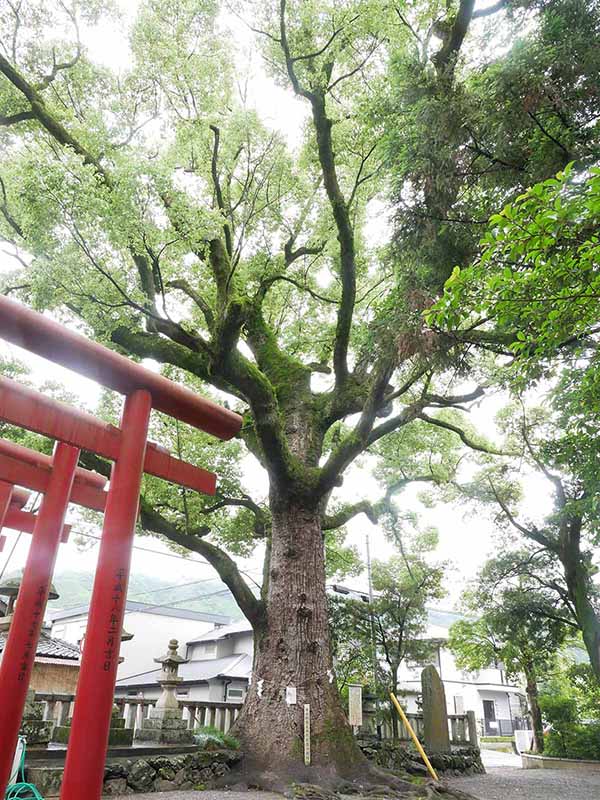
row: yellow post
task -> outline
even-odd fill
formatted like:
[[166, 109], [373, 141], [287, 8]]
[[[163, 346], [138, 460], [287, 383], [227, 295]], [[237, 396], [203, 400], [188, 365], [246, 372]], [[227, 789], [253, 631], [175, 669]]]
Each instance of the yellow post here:
[[435, 781], [439, 782], [438, 777], [425, 752], [407, 718], [402, 708], [394, 694], [390, 693], [391, 699], [400, 717], [410, 734], [416, 747], [424, 762], [430, 774]]

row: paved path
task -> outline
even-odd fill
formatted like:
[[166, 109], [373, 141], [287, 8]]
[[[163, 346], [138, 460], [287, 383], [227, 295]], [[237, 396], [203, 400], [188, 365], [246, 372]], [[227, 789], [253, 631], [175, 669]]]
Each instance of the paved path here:
[[522, 762], [520, 756], [511, 753], [507, 753], [500, 751], [482, 749], [481, 752], [483, 764], [488, 771], [495, 768], [506, 767], [521, 768]]
[[479, 800], [595, 800], [600, 797], [600, 773], [592, 774], [583, 774], [568, 770], [521, 770], [519, 757], [495, 751], [482, 751], [482, 755], [488, 774], [468, 777], [450, 779], [448, 783], [472, 795]]

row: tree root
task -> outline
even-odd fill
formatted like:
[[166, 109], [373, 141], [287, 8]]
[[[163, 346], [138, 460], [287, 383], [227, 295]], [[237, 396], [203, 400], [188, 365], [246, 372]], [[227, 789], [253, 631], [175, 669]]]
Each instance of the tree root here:
[[418, 784], [375, 766], [368, 766], [351, 775], [341, 776], [333, 770], [313, 768], [303, 774], [291, 774], [239, 767], [221, 778], [217, 785], [246, 789], [251, 788], [280, 793], [294, 800], [340, 800], [348, 796], [370, 800], [457, 800], [477, 800], [472, 796], [451, 787], [443, 782]]

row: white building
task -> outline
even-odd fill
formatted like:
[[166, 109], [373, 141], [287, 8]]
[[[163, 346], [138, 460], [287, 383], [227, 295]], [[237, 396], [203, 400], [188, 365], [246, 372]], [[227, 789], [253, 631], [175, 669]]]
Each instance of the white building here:
[[[153, 659], [164, 651], [169, 640], [175, 638], [181, 643], [185, 643], [191, 638], [229, 623], [231, 619], [222, 615], [188, 610], [133, 601], [127, 601], [123, 626], [128, 633], [133, 634], [133, 640], [122, 642], [120, 654], [125, 659], [119, 666], [117, 677], [124, 678], [148, 670], [153, 663]], [[80, 644], [85, 635], [88, 617], [89, 607], [83, 605], [51, 613], [52, 636], [74, 644]]]
[[[474, 711], [482, 735], [511, 735], [514, 730], [522, 727], [526, 704], [524, 691], [519, 685], [509, 682], [500, 663], [472, 674], [457, 668], [453, 655], [447, 646], [450, 625], [464, 617], [459, 613], [434, 609], [429, 609], [429, 623], [424, 637], [438, 645], [432, 662], [444, 683], [448, 714], [462, 714], [470, 710]], [[408, 712], [418, 711], [421, 691], [420, 675], [423, 665], [412, 665], [404, 663], [400, 669], [398, 690], [404, 694]]]
[[[524, 707], [524, 694], [519, 686], [507, 682], [504, 672], [498, 666], [473, 674], [465, 673], [457, 668], [453, 657], [446, 645], [450, 625], [462, 617], [458, 613], [430, 609], [426, 638], [435, 641], [438, 646], [433, 662], [439, 672], [445, 687], [448, 710], [450, 714], [474, 711], [481, 733], [507, 735], [523, 725]], [[202, 633], [189, 640], [179, 651], [191, 661], [180, 667], [179, 673], [183, 680], [180, 687], [180, 699], [216, 701], [240, 703], [244, 700], [252, 670], [253, 642], [252, 630], [248, 622], [243, 621]], [[150, 699], [157, 699], [160, 691], [157, 682], [159, 670], [150, 662], [151, 668], [118, 680], [115, 693], [120, 697], [141, 696]], [[404, 665], [400, 669], [398, 692], [403, 696], [409, 713], [418, 711], [421, 691], [420, 674], [424, 665]]]
[[[184, 700], [241, 703], [245, 698], [252, 667], [253, 641], [253, 632], [248, 622], [244, 621], [214, 628], [190, 639], [178, 651], [190, 660], [179, 667], [179, 677], [183, 679], [178, 688], [178, 697]], [[115, 691], [116, 697], [143, 697], [153, 700], [158, 698], [161, 691], [157, 681], [160, 671], [155, 665], [150, 669], [118, 679]]]

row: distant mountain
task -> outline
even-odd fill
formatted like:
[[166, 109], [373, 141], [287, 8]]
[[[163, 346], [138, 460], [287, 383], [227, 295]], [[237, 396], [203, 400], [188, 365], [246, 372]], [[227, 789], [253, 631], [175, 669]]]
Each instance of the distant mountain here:
[[[216, 613], [225, 615], [234, 620], [242, 619], [242, 615], [226, 585], [217, 579], [209, 580], [200, 580], [195, 583], [187, 582], [173, 589], [173, 581], [162, 580], [154, 575], [144, 574], [133, 574], [130, 579], [128, 599], [158, 605], [168, 605], [183, 609]], [[62, 610], [79, 605], [87, 605], [90, 600], [94, 576], [92, 572], [71, 570], [55, 572], [53, 583], [60, 596], [58, 600], [50, 602], [48, 611]]]

